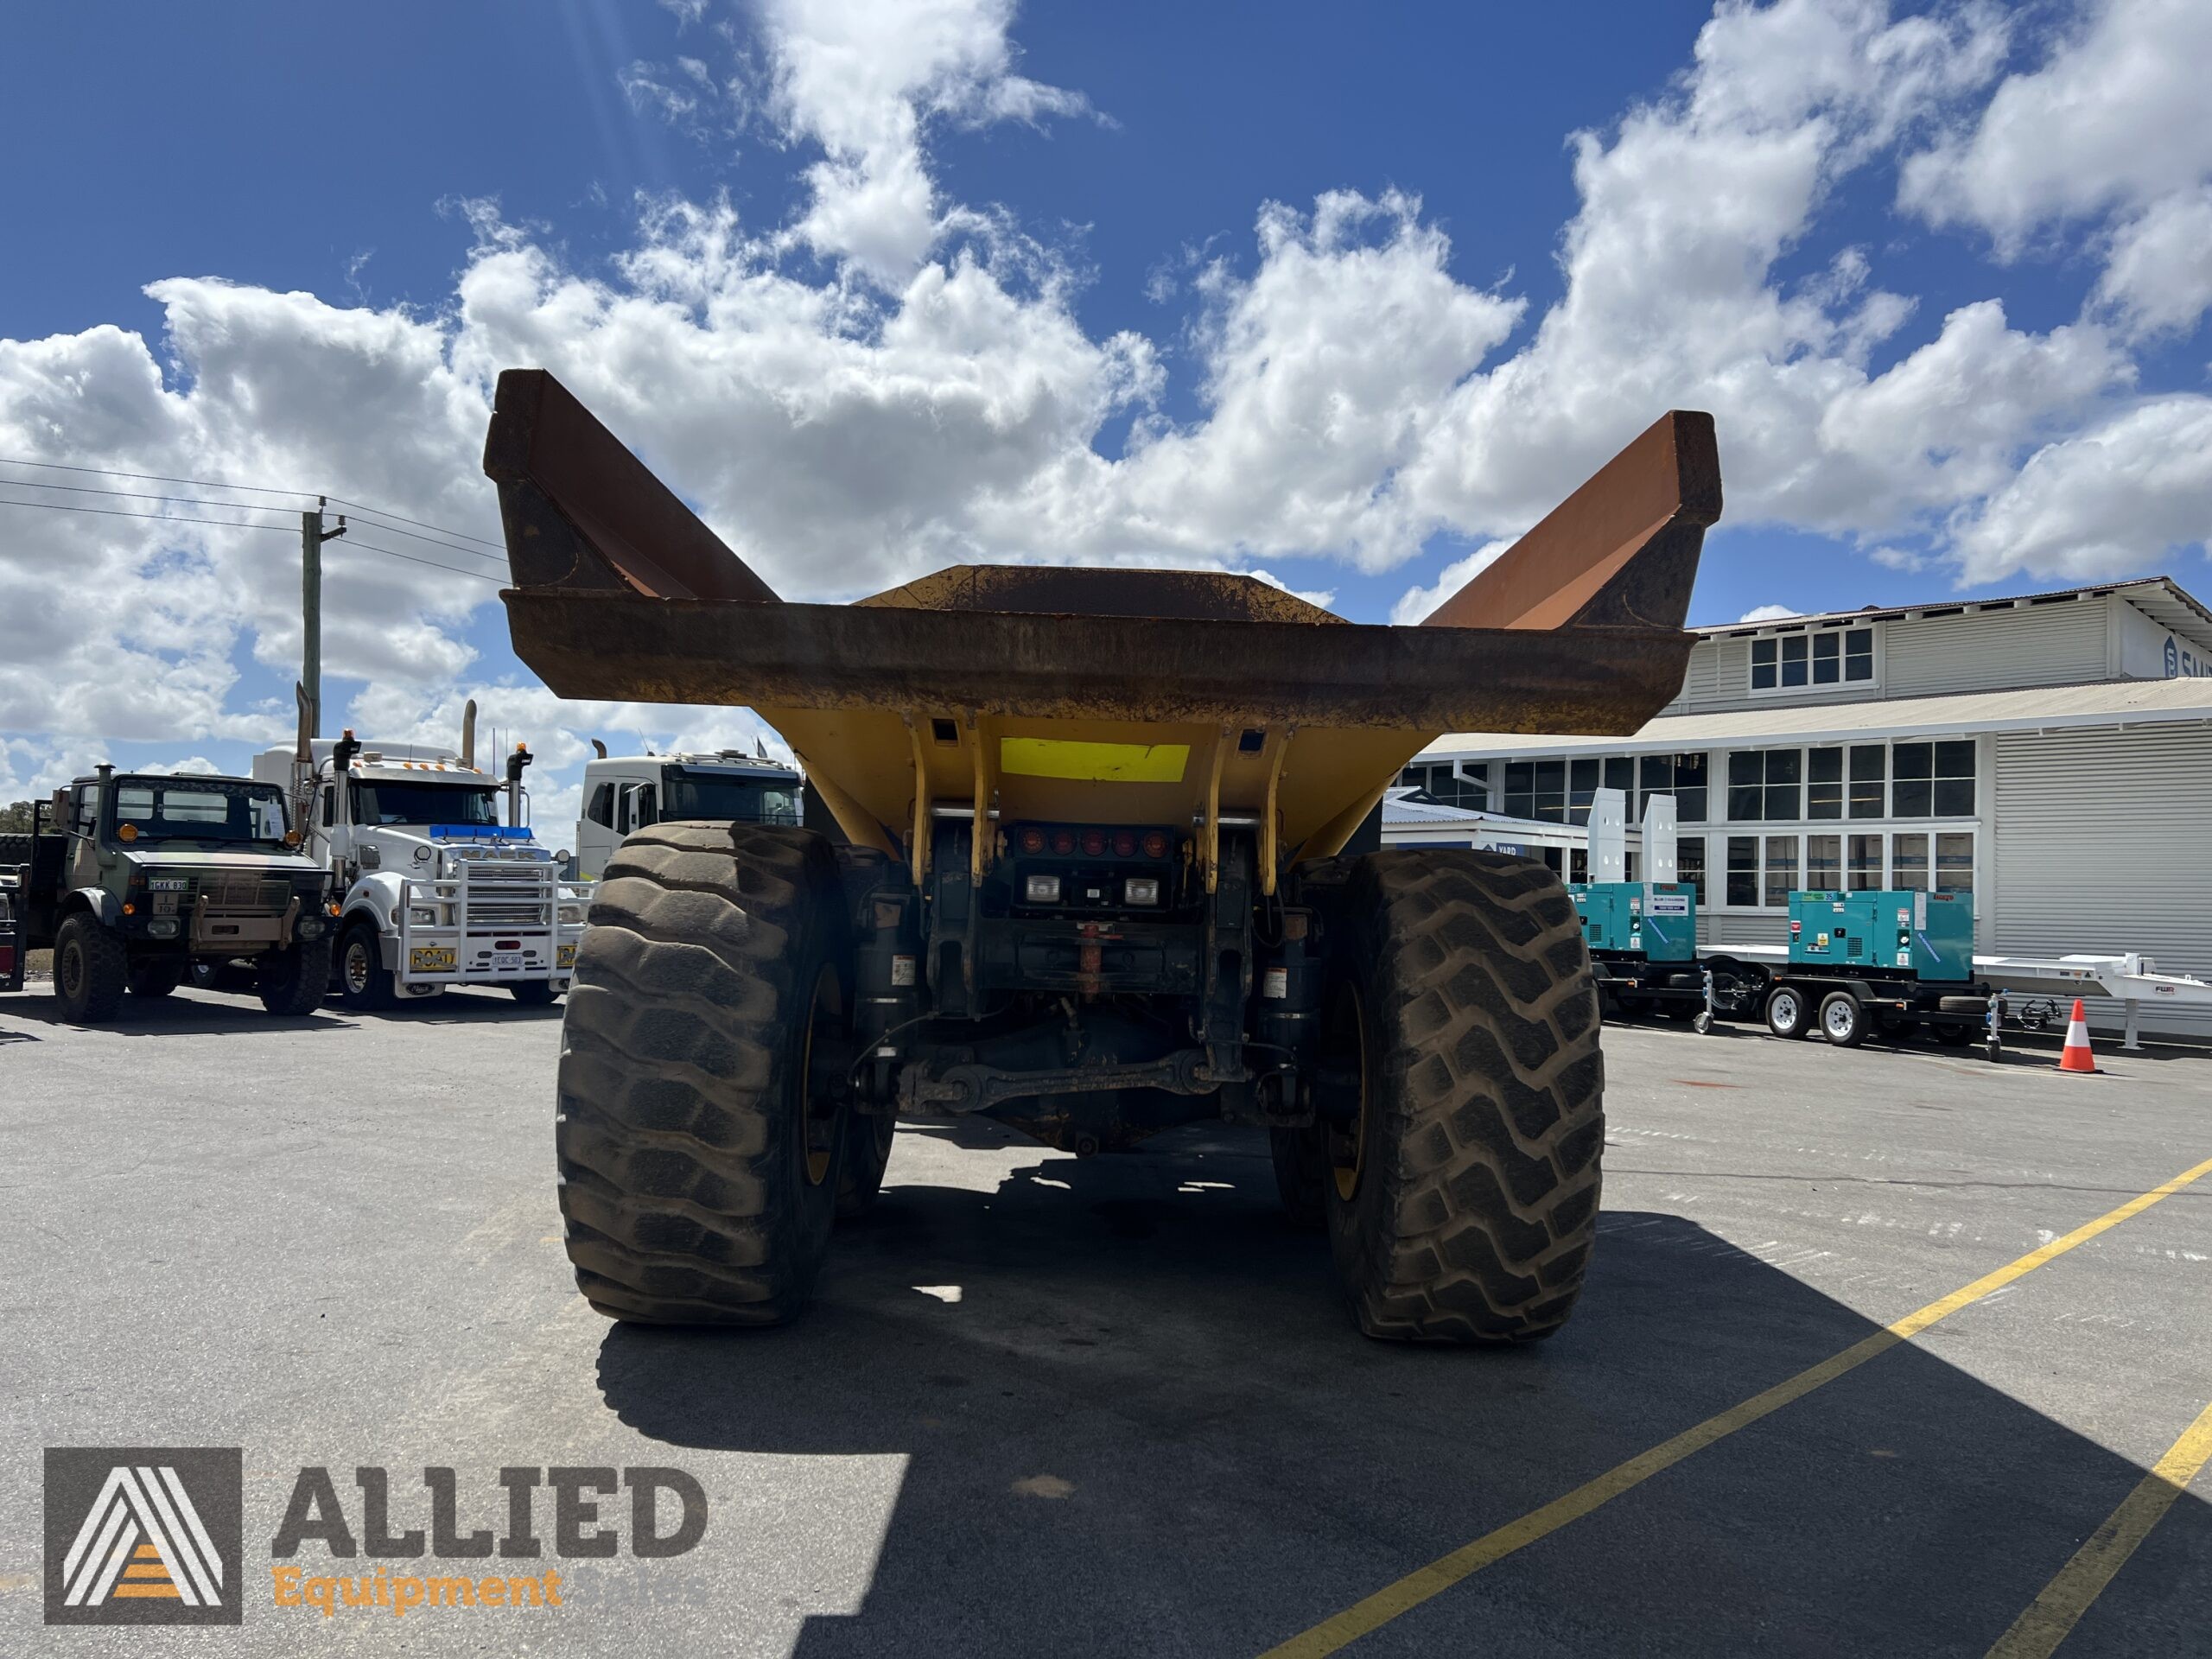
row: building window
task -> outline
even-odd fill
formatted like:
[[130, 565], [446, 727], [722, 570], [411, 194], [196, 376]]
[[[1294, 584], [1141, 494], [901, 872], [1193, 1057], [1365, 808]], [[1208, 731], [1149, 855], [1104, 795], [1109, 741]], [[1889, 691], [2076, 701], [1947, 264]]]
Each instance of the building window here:
[[1880, 818], [1885, 816], [1885, 791], [1886, 752], [1883, 744], [1854, 746], [1848, 751], [1848, 799], [1849, 817], [1854, 819]]
[[1815, 748], [1807, 752], [1807, 778], [1806, 817], [1814, 820], [1842, 818], [1844, 802], [1844, 752], [1838, 748]]
[[1895, 744], [1893, 753], [1893, 816], [1899, 817], [1972, 817], [1975, 810], [1975, 746], [1972, 739], [1944, 741]]
[[1936, 835], [1936, 890], [1969, 895], [1974, 891], [1973, 836], [1963, 832]]
[[1635, 808], [1638, 823], [1652, 794], [1672, 794], [1675, 800], [1678, 823], [1702, 823], [1707, 820], [1707, 756], [1701, 753], [1643, 756], [1640, 762], [1640, 794]]
[[1859, 834], [1848, 836], [1847, 881], [1850, 891], [1879, 891], [1884, 886], [1884, 837], [1878, 834]]
[[1799, 836], [1792, 835], [1764, 836], [1765, 861], [1763, 902], [1769, 907], [1787, 908], [1790, 892], [1799, 887], [1798, 874]]
[[1923, 833], [1898, 834], [1892, 837], [1892, 887], [1899, 890], [1927, 891], [1929, 885], [1929, 837]]
[[1804, 751], [1794, 749], [1734, 752], [1729, 758], [1728, 816], [1733, 821], [1796, 821], [1800, 818], [1801, 777]]
[[1590, 880], [1587, 849], [1577, 847], [1568, 850], [1568, 868], [1567, 879], [1570, 883], [1583, 884]]
[[1815, 835], [1805, 837], [1805, 888], [1811, 891], [1834, 892], [1842, 889], [1842, 837], [1836, 835]]
[[1560, 823], [1567, 822], [1567, 768], [1564, 760], [1549, 760], [1509, 762], [1506, 767], [1504, 811], [1507, 816]]
[[1703, 836], [1678, 837], [1677, 843], [1677, 880], [1692, 887], [1698, 907], [1702, 908], [1706, 901], [1706, 842]]
[[1751, 642], [1751, 689], [1755, 691], [1793, 689], [1848, 683], [1871, 682], [1873, 678], [1873, 630], [1870, 627], [1826, 630], [1815, 634], [1796, 633], [1755, 639]]
[[1725, 902], [1728, 906], [1755, 907], [1758, 905], [1758, 839], [1754, 836], [1731, 836], [1727, 838]]

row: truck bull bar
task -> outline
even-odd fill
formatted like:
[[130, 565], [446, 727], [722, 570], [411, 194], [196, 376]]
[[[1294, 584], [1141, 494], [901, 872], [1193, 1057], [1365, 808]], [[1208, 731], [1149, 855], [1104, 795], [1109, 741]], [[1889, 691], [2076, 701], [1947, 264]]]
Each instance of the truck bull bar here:
[[551, 863], [466, 860], [453, 876], [410, 876], [402, 880], [394, 976], [402, 987], [569, 979], [585, 925], [562, 921], [563, 907], [581, 907], [587, 902], [585, 884], [563, 881]]

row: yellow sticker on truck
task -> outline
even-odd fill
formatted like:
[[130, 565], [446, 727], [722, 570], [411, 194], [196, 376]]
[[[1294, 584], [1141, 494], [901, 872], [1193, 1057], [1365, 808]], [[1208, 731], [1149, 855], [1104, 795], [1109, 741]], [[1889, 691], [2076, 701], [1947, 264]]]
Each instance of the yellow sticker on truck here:
[[430, 973], [453, 970], [456, 963], [456, 953], [451, 947], [411, 947], [410, 952], [410, 970], [413, 973]]
[[1004, 736], [1000, 739], [1000, 771], [1007, 775], [1086, 781], [1173, 784], [1183, 781], [1191, 751], [1187, 744], [1135, 744], [1041, 738]]

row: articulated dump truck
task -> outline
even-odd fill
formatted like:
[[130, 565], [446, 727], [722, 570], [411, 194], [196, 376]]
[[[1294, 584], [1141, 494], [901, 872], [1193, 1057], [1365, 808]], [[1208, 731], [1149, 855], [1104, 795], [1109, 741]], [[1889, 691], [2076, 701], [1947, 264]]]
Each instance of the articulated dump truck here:
[[1703, 534], [1721, 507], [1711, 417], [1667, 414], [1418, 626], [1357, 626], [1252, 577], [1203, 571], [958, 566], [849, 605], [785, 603], [550, 374], [512, 370], [499, 378], [485, 467], [499, 487], [514, 586], [504, 594], [516, 652], [563, 697], [752, 706], [803, 761], [811, 826], [659, 822], [628, 836], [598, 881], [565, 1017], [556, 1138], [568, 1250], [588, 1300], [611, 1319], [652, 1324], [772, 1325], [805, 1305], [838, 1218], [864, 1210], [881, 1184], [895, 1118], [982, 1115], [1073, 1153], [1116, 1150], [1198, 1119], [1264, 1126], [1287, 1210], [1328, 1233], [1341, 1286], [1360, 1328], [1378, 1338], [1506, 1344], [1547, 1337], [1567, 1319], [1589, 1263], [1599, 1198], [1603, 1068], [1592, 975], [1571, 899], [1543, 865], [1472, 849], [1349, 850], [1408, 758], [1446, 730], [1625, 734], [1677, 694], [1693, 640], [1682, 627]]

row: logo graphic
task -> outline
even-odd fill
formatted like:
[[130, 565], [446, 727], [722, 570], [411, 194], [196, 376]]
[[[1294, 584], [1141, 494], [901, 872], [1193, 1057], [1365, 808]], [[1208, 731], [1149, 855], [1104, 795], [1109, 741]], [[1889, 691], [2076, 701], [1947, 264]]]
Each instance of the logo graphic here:
[[241, 1618], [242, 1450], [236, 1448], [49, 1448], [45, 1454], [46, 1623], [50, 1624], [238, 1624]]

